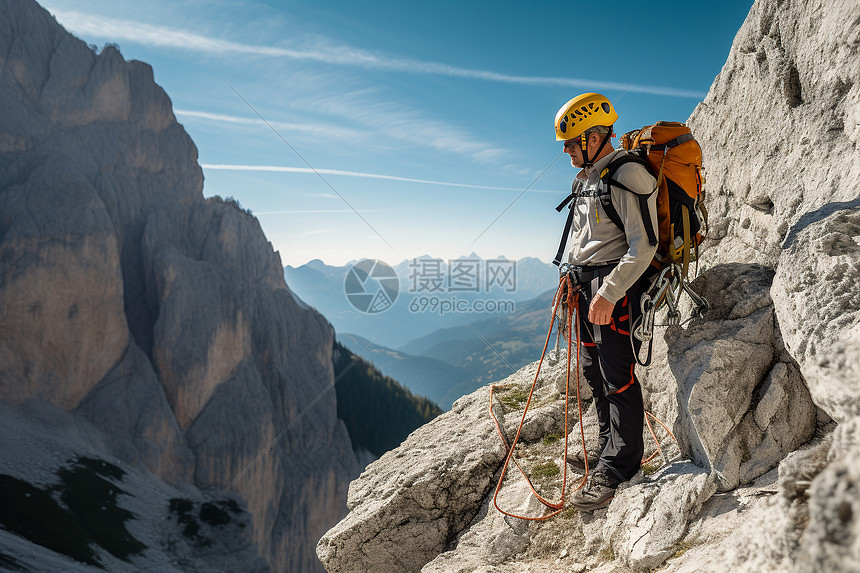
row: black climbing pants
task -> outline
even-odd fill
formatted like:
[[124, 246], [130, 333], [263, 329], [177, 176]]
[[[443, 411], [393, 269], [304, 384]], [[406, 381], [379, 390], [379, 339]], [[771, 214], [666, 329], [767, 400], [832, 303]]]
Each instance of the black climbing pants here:
[[632, 286], [623, 299], [616, 302], [609, 325], [595, 325], [588, 321], [588, 310], [594, 294], [614, 267], [610, 266], [591, 271], [576, 272], [576, 276], [581, 285], [578, 312], [581, 343], [580, 359], [585, 377], [592, 389], [598, 418], [600, 459], [595, 470], [604, 471], [615, 484], [631, 479], [639, 469], [644, 451], [643, 435], [644, 409], [641, 387], [634, 371], [636, 362], [629, 336], [631, 326], [641, 314], [639, 302], [639, 281]]

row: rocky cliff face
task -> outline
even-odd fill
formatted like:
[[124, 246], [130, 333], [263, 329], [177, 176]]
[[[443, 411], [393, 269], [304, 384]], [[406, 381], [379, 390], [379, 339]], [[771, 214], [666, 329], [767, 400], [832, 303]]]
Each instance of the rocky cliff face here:
[[12, 406], [39, 401], [71, 412], [102, 430], [109, 455], [147, 469], [171, 484], [187, 482], [204, 491], [236, 490], [252, 515], [251, 540], [274, 570], [308, 571], [320, 569], [312, 545], [341, 514], [347, 480], [358, 471], [346, 431], [336, 414], [331, 357], [333, 330], [319, 313], [297, 307], [284, 282], [279, 258], [265, 238], [257, 221], [234, 203], [202, 198], [203, 178], [194, 144], [173, 115], [169, 98], [154, 82], [151, 68], [140, 62], [126, 62], [112, 46], [98, 54], [62, 29], [48, 13], [31, 1], [0, 0], [0, 237], [0, 402]]
[[860, 6], [852, 0], [836, 1], [793, 0], [756, 2], [735, 40], [729, 58], [707, 96], [688, 120], [702, 145], [713, 224], [704, 258], [705, 266], [727, 261], [754, 261], [778, 269], [774, 285], [775, 310], [789, 351], [799, 363], [816, 402], [840, 422], [859, 413], [860, 383], [853, 357], [860, 353], [860, 307], [856, 295], [858, 209], [860, 205], [860, 59]]
[[[456, 402], [452, 410], [413, 434], [403, 445], [375, 462], [349, 487], [349, 515], [322, 538], [317, 551], [330, 573], [352, 570], [445, 572], [596, 571], [787, 571], [849, 571], [858, 567], [858, 503], [856, 498], [860, 391], [860, 302], [856, 287], [860, 274], [860, 5], [854, 0], [757, 0], [734, 42], [727, 63], [689, 120], [706, 160], [710, 234], [694, 287], [712, 303], [706, 316], [657, 335], [654, 365], [640, 372], [647, 406], [674, 432], [678, 445], [662, 435], [669, 462], [655, 473], [652, 465], [621, 487], [608, 509], [586, 515], [570, 509], [544, 523], [505, 518], [491, 501], [505, 452], [487, 413], [488, 387]], [[561, 493], [562, 446], [553, 440], [564, 434], [561, 360], [538, 379], [538, 405], [516, 454], [543, 496], [556, 501]], [[502, 429], [511, 440], [523, 408], [515, 397], [528, 390], [536, 367], [535, 363], [507, 378], [491, 407], [503, 417]], [[508, 471], [497, 501], [506, 511], [533, 516], [545, 512], [516, 471]], [[585, 435], [595, 437], [593, 413], [585, 409]], [[569, 433], [578, 448], [578, 426]]]

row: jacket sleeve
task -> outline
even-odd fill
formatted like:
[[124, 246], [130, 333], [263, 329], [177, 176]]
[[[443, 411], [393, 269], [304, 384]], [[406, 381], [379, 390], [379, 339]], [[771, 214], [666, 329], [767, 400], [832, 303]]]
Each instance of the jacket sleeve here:
[[615, 178], [636, 193], [613, 187], [611, 191], [611, 200], [623, 224], [628, 246], [628, 250], [621, 258], [618, 264], [605, 279], [597, 294], [614, 304], [623, 297], [629, 288], [638, 280], [648, 267], [656, 252], [658, 245], [650, 245], [647, 236], [637, 195], [646, 195], [652, 226], [656, 234], [658, 228], [656, 203], [657, 193], [655, 192], [656, 180], [643, 166], [633, 163], [627, 163], [619, 168]]

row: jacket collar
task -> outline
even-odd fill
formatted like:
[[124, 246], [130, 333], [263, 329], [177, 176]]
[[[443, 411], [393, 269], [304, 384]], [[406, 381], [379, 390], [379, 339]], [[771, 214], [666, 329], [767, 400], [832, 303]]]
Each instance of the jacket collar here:
[[[620, 154], [624, 153], [624, 149], [618, 149], [613, 151], [596, 162], [592, 165], [594, 166], [585, 170], [589, 180], [593, 178], [599, 178], [599, 174], [608, 166], [610, 162]], [[592, 175], [596, 173], [596, 176]]]

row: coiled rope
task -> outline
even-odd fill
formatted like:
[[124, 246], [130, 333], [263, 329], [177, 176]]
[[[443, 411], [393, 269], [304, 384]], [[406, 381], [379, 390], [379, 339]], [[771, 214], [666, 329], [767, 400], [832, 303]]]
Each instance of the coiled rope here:
[[[545, 520], [562, 512], [565, 508], [565, 496], [567, 484], [568, 418], [570, 387], [572, 339], [570, 333], [575, 331], [576, 345], [576, 392], [583, 457], [585, 465], [585, 473], [575, 491], [583, 487], [589, 475], [588, 457], [584, 432], [582, 406], [580, 392], [580, 375], [579, 370], [581, 339], [578, 319], [574, 328], [572, 317], [574, 308], [578, 313], [579, 289], [575, 288], [569, 275], [565, 274], [561, 279], [553, 300], [552, 315], [548, 332], [535, 375], [513, 443], [508, 444], [493, 409], [493, 395], [498, 385], [490, 385], [489, 411], [499, 435], [507, 451], [505, 461], [493, 497], [493, 503], [497, 510], [506, 516], [531, 521]], [[538, 493], [528, 476], [514, 456], [515, 447], [520, 438], [525, 419], [535, 391], [555, 322], [558, 305], [565, 300], [569, 308], [566, 314], [567, 337], [566, 375], [565, 390], [564, 466], [560, 499], [557, 503], [548, 500]], [[498, 503], [498, 496], [511, 460], [526, 480], [532, 495], [553, 512], [540, 516], [525, 516], [512, 513], [501, 508]], [[656, 450], [646, 459], [642, 460], [642, 465], [648, 463], [657, 455], [662, 453], [661, 447], [650, 421], [649, 417], [658, 422], [677, 444], [676, 439], [663, 422], [649, 412], [645, 412], [645, 420], [656, 445]]]

